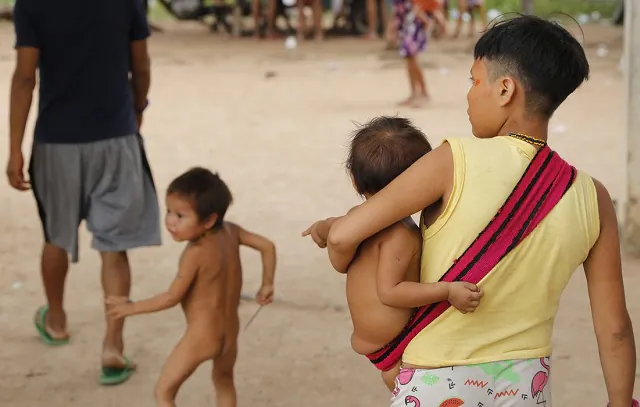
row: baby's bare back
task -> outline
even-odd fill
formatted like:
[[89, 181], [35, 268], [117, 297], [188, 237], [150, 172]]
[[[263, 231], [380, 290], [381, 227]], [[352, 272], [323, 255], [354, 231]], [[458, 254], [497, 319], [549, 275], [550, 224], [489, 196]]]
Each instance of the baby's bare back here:
[[[397, 336], [407, 323], [412, 313], [412, 309], [403, 309], [391, 307], [383, 304], [379, 298], [377, 288], [377, 279], [380, 243], [386, 239], [398, 239], [405, 240], [407, 245], [421, 245], [420, 232], [402, 222], [393, 225], [367, 240], [360, 246], [357, 256], [349, 267], [347, 274], [347, 297], [354, 329], [352, 337], [352, 347], [357, 353], [366, 355], [374, 352], [383, 347]], [[412, 260], [406, 270], [405, 281], [419, 282], [420, 250]]]
[[201, 245], [199, 252], [201, 257], [198, 270], [192, 285], [182, 301], [182, 305], [189, 329], [195, 329], [199, 331], [215, 331], [219, 333], [225, 332], [237, 334], [238, 326], [238, 310], [242, 281], [242, 272], [239, 253], [239, 244], [237, 231], [232, 224], [225, 224], [220, 230], [201, 239], [197, 244]]

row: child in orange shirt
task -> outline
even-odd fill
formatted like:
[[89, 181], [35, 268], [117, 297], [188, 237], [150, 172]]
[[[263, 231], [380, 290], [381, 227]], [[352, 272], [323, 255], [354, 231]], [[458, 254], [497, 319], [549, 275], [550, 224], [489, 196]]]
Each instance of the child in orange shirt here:
[[439, 38], [446, 33], [447, 20], [443, 12], [443, 7], [442, 0], [414, 0], [415, 7], [414, 11], [416, 14], [424, 23], [428, 28], [429, 20], [432, 17], [435, 23], [434, 38]]

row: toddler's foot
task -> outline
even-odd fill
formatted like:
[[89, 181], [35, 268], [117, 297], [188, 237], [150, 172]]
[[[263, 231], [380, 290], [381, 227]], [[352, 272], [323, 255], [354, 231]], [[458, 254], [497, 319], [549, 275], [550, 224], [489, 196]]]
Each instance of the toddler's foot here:
[[413, 108], [419, 108], [423, 107], [427, 105], [430, 99], [431, 98], [427, 95], [422, 95], [424, 96], [420, 96], [414, 97], [412, 101], [409, 106]]
[[427, 104], [431, 99], [430, 95], [427, 93], [423, 93], [425, 94], [421, 94], [414, 97], [414, 106], [419, 107], [421, 107]]
[[417, 97], [412, 95], [413, 96], [408, 97], [408, 98], [397, 103], [398, 106], [412, 106], [414, 102]]

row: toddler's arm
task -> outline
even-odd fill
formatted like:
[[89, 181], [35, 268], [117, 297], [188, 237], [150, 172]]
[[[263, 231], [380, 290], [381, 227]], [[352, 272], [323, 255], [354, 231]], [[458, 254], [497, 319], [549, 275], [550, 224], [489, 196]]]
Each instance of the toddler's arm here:
[[478, 305], [483, 292], [475, 285], [463, 282], [447, 283], [449, 282], [424, 283], [405, 281], [408, 268], [413, 257], [418, 254], [419, 246], [409, 242], [397, 237], [384, 240], [379, 246], [379, 260], [377, 274], [377, 290], [380, 301], [385, 305], [397, 308], [414, 308], [442, 301], [448, 300], [456, 308], [464, 313], [473, 312]]
[[270, 240], [260, 235], [248, 231], [236, 225], [238, 231], [239, 243], [245, 246], [250, 247], [260, 252], [263, 267], [262, 280], [262, 285], [256, 298], [261, 305], [269, 304], [273, 301], [275, 272], [276, 264], [276, 251], [275, 244]]
[[450, 190], [453, 177], [453, 157], [450, 144], [444, 143], [418, 160], [388, 185], [345, 216], [338, 220], [332, 225], [327, 242], [330, 260], [334, 268], [338, 271], [344, 273], [352, 260], [359, 244], [363, 241], [396, 222], [421, 211], [441, 199]]
[[310, 235], [313, 241], [321, 248], [325, 248], [327, 244], [327, 240], [331, 227], [340, 217], [331, 217], [323, 220], [318, 221], [313, 224], [302, 233], [302, 237]]
[[584, 264], [594, 325], [604, 377], [611, 407], [627, 407], [631, 405], [635, 379], [636, 355], [633, 329], [626, 305], [621, 266], [618, 225], [614, 208], [610, 197], [605, 187], [599, 182], [594, 180], [597, 189], [600, 224], [600, 233]]
[[191, 285], [193, 281], [199, 266], [199, 251], [203, 249], [198, 246], [187, 246], [180, 261], [178, 274], [167, 291], [150, 298], [144, 300], [132, 302], [126, 298], [120, 297], [110, 297], [105, 300], [109, 307], [107, 314], [115, 319], [138, 314], [151, 313], [170, 308], [178, 304], [182, 299]]

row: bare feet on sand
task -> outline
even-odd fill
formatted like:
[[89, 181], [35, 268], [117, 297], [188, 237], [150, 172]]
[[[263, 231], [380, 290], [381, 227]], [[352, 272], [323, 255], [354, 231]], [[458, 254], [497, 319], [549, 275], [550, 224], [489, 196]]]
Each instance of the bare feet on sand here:
[[430, 99], [431, 98], [427, 95], [414, 95], [396, 104], [399, 106], [407, 107], [418, 108], [425, 106]]

